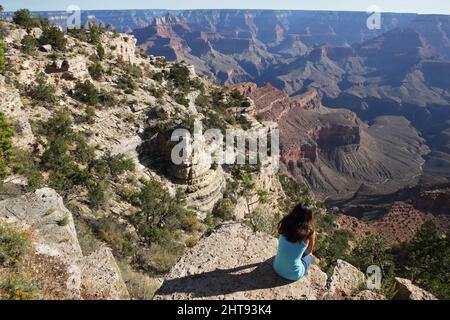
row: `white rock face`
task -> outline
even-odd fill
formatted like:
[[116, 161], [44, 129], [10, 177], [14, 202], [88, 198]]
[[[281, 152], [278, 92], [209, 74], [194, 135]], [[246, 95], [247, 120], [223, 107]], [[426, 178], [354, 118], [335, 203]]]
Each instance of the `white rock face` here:
[[26, 30], [22, 29], [11, 29], [8, 31], [8, 35], [5, 37], [4, 42], [8, 44], [15, 43], [20, 43], [21, 41], [27, 34]]
[[69, 58], [66, 59], [67, 62], [69, 67], [69, 72], [77, 79], [83, 81], [88, 80], [92, 81], [91, 76], [90, 76], [86, 62], [86, 58], [82, 56], [78, 55], [77, 56]]
[[108, 40], [110, 49], [112, 54], [116, 59], [133, 64], [137, 63], [136, 52], [137, 48], [136, 47], [137, 40], [133, 35], [118, 34], [117, 37], [112, 39], [113, 40]]
[[397, 290], [398, 290], [396, 294], [393, 299], [396, 300], [437, 300], [437, 298], [432, 294], [416, 286], [409, 280], [400, 278], [396, 278]]
[[332, 298], [341, 297], [351, 297], [357, 289], [365, 284], [365, 275], [355, 267], [348, 263], [342, 260], [338, 260], [332, 275], [330, 279], [328, 295]]
[[32, 132], [30, 124], [28, 121], [28, 116], [23, 106], [18, 90], [0, 82], [0, 112], [3, 112], [16, 127], [16, 134], [13, 138], [13, 144], [20, 148], [27, 149], [34, 140], [34, 136]]
[[29, 230], [31, 235], [33, 253], [28, 262], [34, 279], [44, 291], [42, 293], [44, 299], [129, 299], [129, 295], [111, 251], [106, 248], [102, 248], [87, 257], [83, 256], [78, 240], [72, 215], [64, 205], [61, 197], [53, 189], [45, 188], [18, 198], [11, 198], [0, 202], [0, 220], [13, 225]]

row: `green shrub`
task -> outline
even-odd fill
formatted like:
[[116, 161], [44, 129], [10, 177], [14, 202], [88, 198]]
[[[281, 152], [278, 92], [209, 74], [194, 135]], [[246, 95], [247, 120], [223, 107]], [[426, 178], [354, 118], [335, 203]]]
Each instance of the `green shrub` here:
[[142, 70], [139, 66], [129, 63], [123, 67], [123, 69], [126, 75], [136, 79], [142, 78], [143, 74]]
[[229, 221], [234, 219], [234, 213], [236, 206], [236, 204], [229, 198], [224, 198], [219, 201], [215, 206], [213, 213], [214, 216], [219, 218], [224, 221]]
[[40, 17], [32, 17], [30, 11], [27, 9], [21, 9], [17, 11], [16, 11], [13, 16], [13, 22], [16, 24], [28, 29], [35, 27], [48, 27], [49, 25], [48, 20], [44, 19]]
[[43, 180], [42, 174], [39, 169], [39, 165], [38, 164], [31, 153], [21, 150], [15, 150], [14, 155], [14, 161], [13, 170], [14, 174], [22, 175], [26, 177], [28, 182], [27, 187], [27, 191], [33, 191], [40, 187]]
[[35, 85], [30, 85], [28, 88], [27, 93], [29, 97], [35, 100], [40, 101], [51, 103], [56, 102], [56, 97], [55, 95], [56, 91], [56, 87], [53, 85], [48, 83], [48, 77], [41, 71], [36, 77], [35, 82], [34, 80]]
[[175, 63], [170, 70], [168, 77], [169, 79], [173, 81], [174, 85], [179, 89], [183, 91], [186, 91], [190, 89], [190, 73], [188, 69], [184, 66], [181, 65], [177, 63]]
[[136, 204], [139, 194], [140, 190], [136, 188], [124, 188], [119, 191], [119, 196], [123, 202], [124, 201], [127, 202], [131, 204]]
[[152, 95], [156, 98], [159, 99], [163, 98], [163, 97], [165, 93], [164, 89], [160, 88], [159, 89], [155, 88], [152, 88], [149, 90]]
[[88, 188], [88, 193], [89, 207], [94, 210], [98, 210], [102, 208], [106, 203], [107, 200], [106, 195], [106, 190], [105, 183], [99, 182], [101, 183], [92, 183]]
[[129, 158], [127, 158], [124, 154], [112, 155], [108, 153], [98, 159], [92, 161], [90, 165], [90, 171], [95, 174], [99, 179], [104, 180], [112, 178], [116, 178], [126, 172], [135, 170], [135, 164], [133, 160]]
[[140, 235], [145, 238], [148, 243], [162, 243], [169, 240], [177, 230], [182, 230], [188, 232], [196, 231], [200, 229], [200, 225], [195, 213], [187, 209], [185, 195], [181, 190], [177, 190], [175, 197], [172, 197], [160, 182], [155, 179], [150, 181], [142, 181], [143, 185], [138, 193], [131, 198], [135, 203], [131, 203], [140, 209], [134, 219], [134, 221]]
[[32, 300], [37, 299], [38, 295], [38, 289], [29, 276], [25, 274], [19, 273], [14, 273], [16, 274], [8, 275], [5, 280], [0, 280], [0, 300]]
[[1, 42], [0, 40], [0, 72], [3, 72], [6, 68], [6, 50], [7, 50], [5, 45], [2, 40]]
[[380, 290], [386, 297], [391, 298], [395, 293], [395, 271], [395, 266], [392, 255], [389, 252], [388, 242], [380, 235], [375, 236], [369, 236], [359, 243], [355, 249], [351, 253], [348, 259], [348, 261], [364, 272], [366, 271], [369, 266], [375, 265], [381, 267], [382, 277], [382, 286]]
[[40, 121], [35, 124], [34, 129], [34, 133], [38, 135], [42, 135], [50, 139], [60, 137], [66, 140], [71, 140], [74, 136], [74, 132], [72, 128], [73, 121], [70, 113], [66, 110], [60, 109], [62, 110], [55, 111], [50, 118], [46, 121]]
[[10, 125], [6, 118], [4, 113], [0, 112], [0, 180], [3, 180], [8, 175], [10, 167], [13, 162], [13, 147], [12, 138], [15, 134], [14, 126]]
[[163, 73], [159, 72], [155, 73], [152, 77], [153, 80], [159, 83], [161, 83], [163, 81], [164, 77]]
[[95, 122], [96, 112], [95, 114], [95, 109], [91, 107], [89, 107], [85, 109], [85, 113], [84, 120], [87, 124], [94, 124]]
[[21, 45], [22, 45], [21, 49], [23, 53], [27, 54], [31, 54], [35, 52], [37, 49], [37, 44], [38, 44], [37, 40], [33, 37], [29, 35], [25, 35], [21, 41]]
[[26, 254], [29, 248], [29, 237], [27, 233], [19, 229], [9, 226], [4, 223], [0, 223], [0, 267], [6, 267], [13, 268], [18, 266], [23, 263], [25, 254]]
[[167, 66], [167, 59], [164, 57], [160, 57], [156, 58], [154, 62], [154, 66], [156, 66], [158, 68], [163, 68]]
[[57, 221], [57, 225], [61, 227], [64, 227], [68, 225], [69, 223], [69, 219], [67, 215], [65, 215], [65, 216]]
[[80, 168], [76, 161], [86, 164], [94, 155], [94, 149], [88, 145], [85, 138], [78, 133], [74, 132], [72, 128], [72, 119], [70, 113], [65, 110], [58, 110], [53, 114], [51, 118], [44, 122], [40, 121], [33, 126], [35, 134], [44, 136], [47, 140], [43, 154], [41, 158], [41, 167], [45, 170], [50, 171], [48, 181], [49, 186], [61, 192], [68, 192], [75, 186], [87, 186], [92, 177], [90, 173], [85, 169]]
[[90, 81], [86, 80], [85, 82], [78, 82], [76, 85], [74, 94], [76, 99], [86, 104], [91, 105], [96, 105], [98, 104], [100, 100], [99, 98], [99, 94], [94, 84], [93, 85]]
[[101, 218], [103, 219], [98, 219], [90, 223], [93, 233], [100, 239], [108, 244], [114, 251], [116, 255], [123, 257], [127, 257], [132, 254], [134, 250], [133, 240], [131, 236], [126, 229], [125, 225], [118, 223], [115, 219]]
[[[100, 44], [99, 42], [101, 34], [104, 33], [104, 29], [102, 27], [91, 21], [90, 23], [89, 21], [88, 31], [83, 24], [80, 28], [76, 28], [70, 29], [67, 31], [69, 35], [81, 41], [93, 44], [97, 44], [97, 49]], [[99, 55], [99, 59], [102, 60], [100, 57]]]
[[190, 101], [191, 100], [187, 99], [183, 93], [176, 93], [174, 97], [174, 98], [177, 103], [186, 107], [189, 107]]
[[103, 27], [102, 26], [97, 24], [93, 21], [92, 21], [90, 22], [89, 23], [89, 42], [93, 44], [99, 44], [100, 38], [101, 36], [104, 32], [105, 31]]
[[43, 32], [39, 40], [39, 44], [44, 45], [50, 44], [54, 50], [63, 51], [66, 49], [67, 42], [67, 40], [64, 35], [64, 34], [59, 28], [55, 27], [48, 27], [43, 29]]
[[112, 107], [116, 105], [117, 104], [117, 100], [115, 97], [113, 93], [102, 90], [99, 95], [100, 103], [102, 106], [107, 107]]
[[159, 244], [152, 244], [149, 249], [141, 249], [137, 251], [133, 259], [133, 263], [141, 268], [146, 271], [152, 274], [157, 276], [165, 274], [175, 265], [179, 258], [183, 253], [185, 248], [184, 244], [177, 243], [171, 239], [169, 239], [164, 242]]
[[104, 60], [105, 56], [105, 50], [102, 45], [103, 44], [98, 44], [96, 48], [97, 57], [100, 61]]
[[107, 157], [109, 164], [110, 171], [112, 176], [115, 177], [119, 176], [128, 171], [134, 171], [135, 169], [135, 164], [133, 160], [129, 158], [128, 158], [123, 154], [119, 154], [114, 156], [110, 156], [108, 155]]
[[329, 229], [324, 229], [317, 225], [317, 234], [318, 232], [316, 243], [315, 253], [320, 260], [320, 265], [321, 269], [330, 274], [338, 259], [348, 260], [349, 253], [350, 247], [350, 242], [353, 238], [352, 234], [345, 230], [339, 230], [334, 225]]
[[209, 105], [209, 101], [208, 97], [202, 94], [201, 94], [196, 98], [195, 103], [196, 105], [200, 107], [207, 107]]
[[188, 248], [192, 248], [196, 246], [198, 242], [198, 239], [194, 237], [191, 237], [186, 240], [186, 245]]
[[102, 63], [97, 62], [87, 68], [91, 76], [94, 80], [101, 80], [104, 74], [104, 70], [101, 64]]
[[278, 225], [281, 220], [281, 216], [277, 211], [276, 213], [264, 211], [262, 207], [257, 207], [254, 211], [246, 216], [246, 221], [250, 226], [254, 232], [263, 232], [273, 236], [277, 236], [278, 230]]
[[352, 252], [351, 262], [357, 267], [362, 270], [366, 270], [369, 266], [373, 265], [377, 265], [383, 268], [392, 265], [392, 257], [387, 253], [388, 249], [388, 244], [386, 240], [379, 235], [375, 236], [369, 236], [359, 243], [358, 245]]
[[128, 94], [132, 94], [134, 90], [135, 90], [139, 87], [138, 86], [134, 79], [129, 75], [123, 75], [119, 77], [117, 81], [117, 87], [122, 90], [124, 90], [124, 92]]
[[418, 230], [415, 236], [410, 242], [402, 244], [394, 248], [391, 253], [393, 254], [397, 269], [397, 275], [404, 278], [410, 279], [420, 287], [431, 292], [441, 299], [450, 299], [450, 274], [449, 270], [450, 262], [450, 231], [445, 235], [441, 235], [433, 221], [428, 221]]

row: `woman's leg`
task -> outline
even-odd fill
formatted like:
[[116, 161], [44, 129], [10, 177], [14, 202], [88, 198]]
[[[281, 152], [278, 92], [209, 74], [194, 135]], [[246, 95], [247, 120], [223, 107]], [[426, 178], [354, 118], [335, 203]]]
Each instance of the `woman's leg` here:
[[313, 257], [311, 253], [310, 255], [305, 256], [302, 258], [302, 262], [305, 268], [305, 275], [307, 274], [310, 267], [313, 261]]

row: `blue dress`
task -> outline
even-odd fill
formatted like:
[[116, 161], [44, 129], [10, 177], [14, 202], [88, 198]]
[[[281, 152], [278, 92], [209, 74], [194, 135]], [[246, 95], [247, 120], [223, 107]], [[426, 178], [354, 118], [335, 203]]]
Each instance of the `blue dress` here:
[[296, 281], [303, 277], [307, 271], [308, 265], [306, 265], [302, 259], [305, 252], [309, 245], [304, 242], [293, 243], [288, 241], [282, 234], [279, 239], [278, 253], [274, 261], [274, 269], [276, 273], [280, 276], [284, 278], [292, 281]]

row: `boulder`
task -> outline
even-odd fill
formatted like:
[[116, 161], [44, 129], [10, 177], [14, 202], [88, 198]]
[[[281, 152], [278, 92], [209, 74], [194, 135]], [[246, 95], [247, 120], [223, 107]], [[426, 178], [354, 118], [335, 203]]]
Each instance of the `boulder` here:
[[375, 292], [370, 290], [365, 290], [360, 292], [353, 297], [352, 300], [386, 300], [386, 297], [381, 294]]
[[338, 260], [331, 277], [329, 283], [329, 288], [328, 297], [333, 299], [341, 297], [349, 297], [353, 295], [355, 291], [365, 284], [365, 275], [355, 267], [348, 263], [342, 260]]
[[30, 35], [36, 39], [39, 39], [42, 35], [43, 34], [43, 30], [40, 28], [35, 27], [30, 30]]
[[414, 285], [410, 280], [399, 278], [395, 278], [397, 287], [397, 292], [393, 299], [396, 300], [437, 300], [437, 298], [432, 294]]
[[287, 281], [278, 276], [273, 270], [272, 264], [277, 248], [277, 240], [269, 235], [261, 233], [254, 233], [246, 226], [236, 223], [221, 225], [211, 235], [200, 240], [197, 246], [190, 250], [177, 264], [171, 271], [156, 294], [155, 299], [160, 300], [174, 300], [211, 299], [215, 300], [228, 299], [248, 299], [267, 300], [271, 299], [282, 300], [312, 300], [321, 299], [325, 292], [327, 275], [314, 264], [306, 277], [296, 282]]
[[7, 43], [20, 43], [21, 41], [27, 34], [26, 30], [22, 29], [10, 29], [9, 28], [8, 33], [4, 40], [6, 44]]
[[129, 294], [126, 286], [121, 276], [120, 271], [110, 248], [104, 247], [82, 259], [80, 264], [81, 276], [81, 295], [84, 300], [92, 300], [115, 299], [115, 300], [130, 299]]
[[45, 45], [43, 45], [39, 47], [39, 50], [43, 52], [47, 52], [48, 53], [52, 51], [52, 46], [49, 44]]
[[123, 281], [119, 270], [110, 250], [103, 247], [86, 258], [83, 254], [77, 236], [72, 215], [64, 205], [63, 200], [53, 189], [43, 188], [34, 193], [14, 198], [10, 198], [0, 202], [0, 220], [29, 231], [32, 245], [32, 251], [26, 261], [26, 269], [41, 289], [42, 298], [54, 300], [65, 299], [106, 299], [110, 300], [119, 299], [129, 299], [129, 295]]

